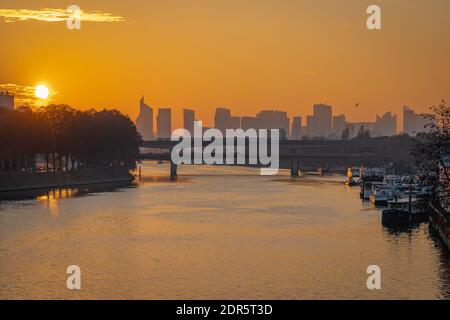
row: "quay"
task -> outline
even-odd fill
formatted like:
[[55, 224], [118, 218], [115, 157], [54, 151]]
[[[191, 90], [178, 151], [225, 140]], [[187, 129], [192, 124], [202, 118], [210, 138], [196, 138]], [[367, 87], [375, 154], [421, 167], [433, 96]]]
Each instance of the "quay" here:
[[438, 234], [440, 238], [448, 249], [450, 250], [450, 214], [444, 211], [444, 209], [439, 206], [435, 204], [431, 204], [432, 210], [429, 219], [430, 227]]

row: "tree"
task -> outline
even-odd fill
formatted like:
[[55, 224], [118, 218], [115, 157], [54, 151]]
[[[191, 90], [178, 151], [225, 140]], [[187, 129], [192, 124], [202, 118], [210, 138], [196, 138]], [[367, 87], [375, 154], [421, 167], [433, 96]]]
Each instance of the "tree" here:
[[341, 136], [342, 140], [346, 141], [349, 140], [350, 136], [350, 132], [349, 127], [346, 127], [342, 132]]
[[415, 140], [415, 146], [414, 155], [424, 169], [425, 170], [435, 172], [435, 177], [439, 177], [435, 181], [437, 193], [436, 196], [443, 208], [450, 210], [450, 166], [449, 162], [450, 148], [450, 107], [444, 100], [437, 106], [430, 107], [433, 112], [432, 117], [434, 121], [429, 126], [430, 128], [429, 132], [418, 134]]
[[369, 140], [371, 138], [369, 130], [365, 130], [365, 127], [363, 126], [361, 126], [356, 137], [353, 139], [358, 140]]
[[35, 168], [34, 160], [37, 154], [45, 154], [45, 165], [46, 171], [50, 170], [50, 158], [52, 159], [52, 171], [66, 171], [73, 170], [78, 167], [117, 167], [129, 169], [133, 169], [140, 157], [139, 148], [142, 140], [133, 122], [126, 116], [115, 110], [104, 110], [99, 112], [92, 110], [82, 112], [65, 105], [50, 105], [35, 112], [30, 108], [20, 106], [15, 112], [0, 107], [0, 171], [11, 171], [16, 170], [29, 171]]

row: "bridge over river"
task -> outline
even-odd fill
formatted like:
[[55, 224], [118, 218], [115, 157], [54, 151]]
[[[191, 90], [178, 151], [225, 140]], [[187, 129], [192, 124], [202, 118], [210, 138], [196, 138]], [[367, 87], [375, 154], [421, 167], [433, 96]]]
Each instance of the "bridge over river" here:
[[[369, 140], [351, 140], [347, 141], [337, 140], [279, 140], [279, 150], [280, 168], [291, 168], [291, 176], [296, 177], [299, 175], [299, 170], [310, 170], [313, 168], [325, 170], [337, 170], [341, 171], [347, 167], [358, 166], [362, 165], [377, 155], [381, 154], [389, 142], [385, 139], [373, 139]], [[171, 161], [171, 149], [180, 142], [163, 139], [159, 140], [147, 141], [143, 141], [142, 148], [149, 148], [152, 150], [148, 152], [141, 151], [143, 158], [171, 162], [171, 177], [175, 179], [177, 166]], [[210, 141], [194, 141], [192, 138], [190, 142], [192, 154], [202, 152], [204, 148], [210, 144]], [[246, 162], [248, 159], [248, 140], [246, 140], [245, 151], [246, 149]], [[270, 150], [270, 139], [268, 142], [268, 150]], [[223, 150], [225, 155], [225, 139]], [[235, 142], [234, 150], [236, 150], [236, 141]]]

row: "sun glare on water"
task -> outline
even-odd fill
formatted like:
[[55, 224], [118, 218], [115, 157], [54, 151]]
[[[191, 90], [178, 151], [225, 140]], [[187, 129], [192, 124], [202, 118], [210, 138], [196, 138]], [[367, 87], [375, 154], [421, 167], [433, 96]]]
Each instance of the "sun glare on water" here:
[[44, 85], [38, 85], [35, 89], [35, 94], [37, 98], [43, 99], [47, 99], [49, 95], [49, 89]]

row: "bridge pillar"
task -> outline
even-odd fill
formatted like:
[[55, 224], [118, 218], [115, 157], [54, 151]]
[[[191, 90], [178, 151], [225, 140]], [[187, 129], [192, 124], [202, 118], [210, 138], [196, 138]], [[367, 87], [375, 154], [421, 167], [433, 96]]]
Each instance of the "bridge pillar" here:
[[175, 180], [177, 179], [177, 164], [176, 164], [171, 161], [170, 164], [170, 180], [174, 181]]
[[290, 166], [291, 168], [291, 176], [292, 178], [296, 178], [299, 177], [299, 161], [297, 160], [291, 160]]

